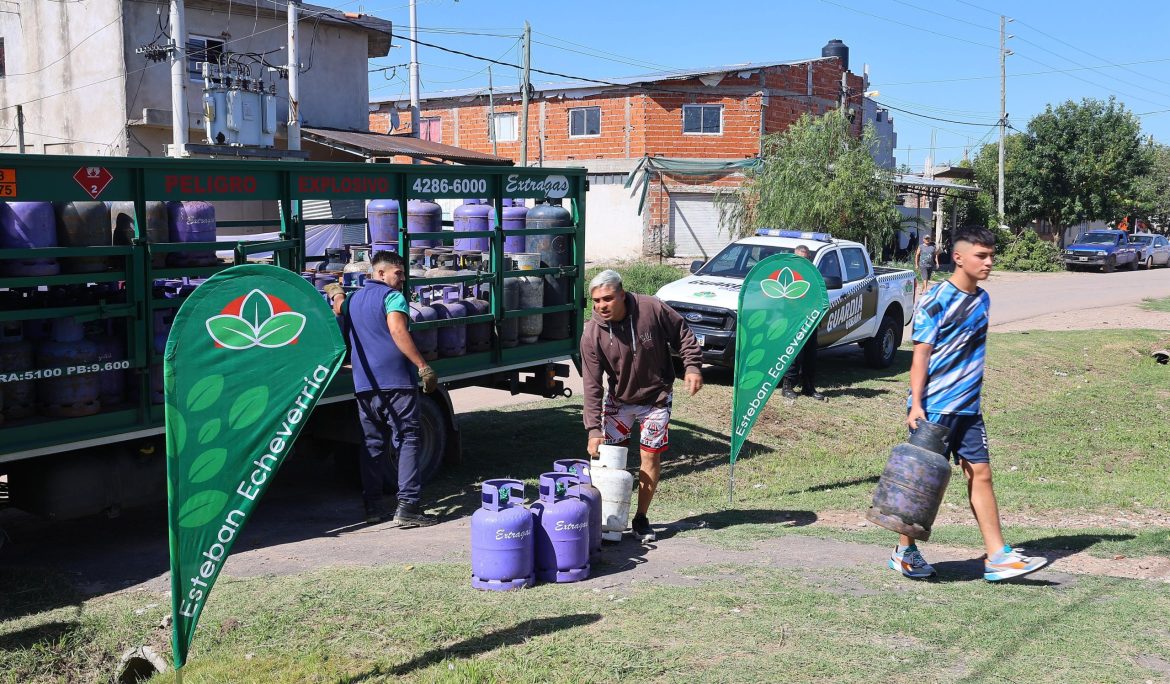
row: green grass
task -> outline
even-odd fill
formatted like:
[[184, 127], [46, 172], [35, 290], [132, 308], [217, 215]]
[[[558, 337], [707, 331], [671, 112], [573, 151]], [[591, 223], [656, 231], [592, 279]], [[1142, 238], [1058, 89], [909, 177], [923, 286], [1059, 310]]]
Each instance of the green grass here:
[[1144, 298], [1141, 307], [1144, 309], [1152, 311], [1166, 312], [1170, 312], [1170, 297], [1157, 299], [1153, 298]]
[[631, 261], [595, 265], [587, 268], [583, 282], [585, 293], [585, 317], [587, 321], [591, 317], [592, 307], [589, 297], [588, 285], [592, 278], [605, 269], [613, 269], [621, 273], [624, 289], [635, 293], [653, 295], [664, 285], [684, 277], [687, 273], [686, 269], [668, 264], [662, 264], [646, 261]]
[[[830, 558], [814, 559], [801, 573], [758, 565], [698, 566], [685, 571], [699, 587], [625, 580], [620, 567], [600, 592], [573, 586], [545, 586], [513, 595], [474, 592], [468, 585], [468, 567], [458, 564], [329, 569], [289, 577], [221, 580], [202, 620], [186, 682], [446, 682], [777, 681], [1010, 681], [1023, 671], [1049, 682], [1163, 681], [1170, 673], [1170, 633], [1164, 623], [1170, 599], [1162, 584], [1085, 576], [1064, 578], [1058, 585], [989, 585], [976, 581], [904, 582], [878, 565], [841, 568]], [[1169, 424], [1162, 419], [1170, 405], [1165, 373], [1145, 352], [1162, 334], [1154, 331], [994, 333], [990, 339], [984, 405], [1001, 510], [1053, 520], [1053, 527], [1007, 527], [1008, 540], [1039, 552], [1170, 557], [1170, 529], [1102, 526], [1101, 515], [1170, 509]], [[711, 368], [703, 392], [692, 398], [677, 390], [670, 449], [651, 519], [683, 522], [683, 535], [749, 559], [769, 539], [796, 534], [887, 546], [892, 534], [873, 527], [809, 525], [823, 511], [865, 512], [890, 447], [903, 440], [908, 351], [901, 350], [893, 369], [865, 370], [858, 351], [823, 354], [820, 379], [829, 403], [769, 401], [736, 468], [736, 502], [727, 505], [730, 374]], [[170, 633], [157, 627], [168, 608], [165, 596], [141, 592], [115, 594], [80, 602], [61, 577], [0, 569], [0, 682], [104, 681], [123, 650], [147, 642], [165, 654]], [[478, 504], [477, 484], [490, 477], [516, 477], [531, 483], [557, 459], [584, 456], [579, 397], [460, 415], [466, 455], [460, 465], [445, 470], [425, 490], [445, 515], [469, 515]], [[977, 549], [982, 546], [973, 523], [938, 526], [930, 543]], [[957, 470], [946, 501], [949, 511], [965, 511], [964, 489]], [[1077, 515], [1095, 515], [1091, 525], [1077, 523]]]
[[[1011, 681], [1024, 669], [1046, 680], [1074, 683], [1140, 681], [1165, 675], [1152, 669], [1170, 662], [1170, 635], [1160, 617], [1170, 612], [1170, 594], [1136, 582], [1082, 576], [1060, 584], [989, 585], [981, 582], [908, 583], [879, 567], [795, 571], [731, 564], [678, 568], [692, 586], [623, 584], [596, 592], [569, 585], [546, 585], [515, 594], [479, 593], [469, 587], [465, 566], [446, 564], [413, 567], [338, 568], [289, 577], [221, 580], [206, 610], [183, 677], [187, 683], [400, 682], [758, 682], [763, 681], [832, 682]], [[161, 647], [167, 636], [156, 626], [165, 609], [156, 607], [134, 614], [162, 596], [138, 592], [95, 599], [57, 612], [10, 621], [0, 626], [0, 682], [109, 681], [95, 665], [109, 666], [109, 654], [144, 639]], [[42, 647], [17, 648], [40, 629], [61, 635]], [[173, 682], [172, 674], [151, 681]]]

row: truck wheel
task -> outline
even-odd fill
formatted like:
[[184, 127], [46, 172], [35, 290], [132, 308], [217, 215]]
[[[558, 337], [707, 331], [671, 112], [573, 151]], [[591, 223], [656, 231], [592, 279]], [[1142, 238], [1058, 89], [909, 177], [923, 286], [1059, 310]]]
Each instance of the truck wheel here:
[[892, 315], [887, 314], [882, 320], [875, 337], [865, 341], [863, 345], [864, 353], [867, 365], [876, 368], [885, 368], [891, 365], [897, 350], [901, 343], [902, 328]]
[[1115, 271], [1116, 266], [1115, 257], [1109, 257], [1104, 263], [1102, 267], [1102, 272], [1107, 273], [1111, 273]]
[[1145, 261], [1144, 266], [1145, 270], [1153, 270], [1153, 256], [1148, 256]]
[[439, 402], [427, 395], [420, 395], [419, 412], [420, 426], [419, 467], [422, 483], [427, 483], [436, 475], [443, 463], [446, 448], [448, 432], [448, 413], [441, 407]]

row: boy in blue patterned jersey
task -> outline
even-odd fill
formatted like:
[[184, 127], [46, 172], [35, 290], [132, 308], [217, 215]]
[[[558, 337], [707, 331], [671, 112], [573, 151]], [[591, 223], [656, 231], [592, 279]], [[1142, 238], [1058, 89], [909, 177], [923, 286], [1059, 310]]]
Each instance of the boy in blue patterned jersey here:
[[[989, 295], [977, 285], [988, 278], [994, 261], [995, 237], [987, 228], [960, 228], [953, 237], [954, 273], [950, 279], [923, 296], [913, 322], [913, 349], [907, 424], [912, 433], [924, 419], [949, 428], [948, 450], [962, 469], [968, 483], [969, 502], [986, 546], [985, 581], [998, 581], [1029, 574], [1048, 564], [1045, 558], [1026, 556], [1004, 542], [993, 484], [985, 429], [980, 404], [988, 326]], [[925, 561], [912, 539], [902, 534], [888, 565], [911, 579], [934, 576], [934, 569]]]

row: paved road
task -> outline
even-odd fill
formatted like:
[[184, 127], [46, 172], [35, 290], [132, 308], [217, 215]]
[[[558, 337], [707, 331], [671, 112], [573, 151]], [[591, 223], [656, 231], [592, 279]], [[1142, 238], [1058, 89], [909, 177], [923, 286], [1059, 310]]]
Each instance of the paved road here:
[[[1170, 328], [1170, 315], [1154, 315], [1133, 308], [1145, 298], [1170, 297], [1170, 268], [1160, 268], [1152, 271], [1120, 272], [1109, 274], [1083, 272], [1040, 274], [995, 273], [985, 287], [993, 299], [992, 330], [1013, 330], [1033, 328], [1055, 329], [1097, 327], [1137, 327]], [[539, 400], [530, 396], [512, 396], [504, 391], [469, 388], [452, 393], [457, 412], [521, 404]], [[581, 380], [574, 370], [566, 385], [578, 396], [582, 390]]]

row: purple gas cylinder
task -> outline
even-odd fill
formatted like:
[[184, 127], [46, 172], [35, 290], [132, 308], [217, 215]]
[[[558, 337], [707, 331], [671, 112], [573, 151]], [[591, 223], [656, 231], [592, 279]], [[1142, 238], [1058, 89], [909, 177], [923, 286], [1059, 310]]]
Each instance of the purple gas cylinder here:
[[[136, 236], [134, 216], [135, 212], [134, 201], [112, 202], [110, 209], [112, 232], [112, 245], [132, 245], [137, 237], [151, 244], [164, 243], [169, 241], [168, 213], [166, 203], [159, 201], [150, 201], [145, 203], [145, 231]], [[151, 265], [155, 268], [165, 267], [166, 254], [154, 252], [152, 256]]]
[[539, 479], [540, 499], [531, 505], [530, 510], [534, 518], [536, 577], [541, 581], [562, 583], [579, 581], [589, 577], [589, 522], [590, 512], [588, 504], [580, 499], [572, 486], [578, 483], [577, 477], [567, 473], [543, 473]]
[[150, 369], [150, 389], [151, 403], [157, 405], [165, 403], [163, 364], [163, 357], [173, 318], [174, 313], [173, 309], [154, 310], [153, 317], [154, 326], [153, 345], [154, 354]]
[[[438, 328], [428, 328], [420, 330], [411, 330], [411, 336], [419, 352], [426, 361], [434, 360], [439, 358], [438, 345]], [[438, 320], [439, 316], [434, 308], [426, 304], [413, 301], [410, 305], [410, 317], [412, 322], [427, 322]]]
[[477, 589], [500, 591], [530, 587], [535, 584], [534, 561], [534, 522], [532, 514], [523, 506], [524, 486], [519, 480], [494, 479], [483, 482], [481, 508], [473, 513], [471, 523], [471, 548], [472, 586]]
[[60, 374], [40, 380], [37, 385], [38, 408], [41, 414], [50, 417], [78, 417], [96, 414], [101, 410], [99, 377], [97, 373], [83, 373], [69, 376], [69, 368], [93, 366], [98, 358], [98, 352], [95, 343], [85, 339], [83, 326], [72, 318], [62, 318], [53, 320], [52, 339], [41, 343], [37, 350], [37, 364], [43, 369], [60, 370]]
[[[198, 201], [173, 201], [167, 203], [169, 236], [170, 241], [179, 243], [194, 242], [216, 242], [216, 222], [214, 205], [208, 202]], [[214, 251], [168, 253], [167, 260], [168, 265], [179, 267], [212, 266], [219, 261]]]
[[[453, 220], [455, 233], [491, 230], [493, 210], [491, 206], [478, 199], [468, 199], [453, 211]], [[490, 246], [490, 238], [483, 237], [481, 238], [457, 238], [454, 243], [455, 250], [486, 251]]]
[[[0, 373], [12, 373], [33, 370], [35, 366], [35, 348], [33, 342], [25, 337], [21, 321], [9, 321], [0, 324]], [[30, 380], [0, 383], [0, 392], [3, 396], [4, 414], [9, 421], [31, 417], [35, 412], [35, 381]]]
[[[23, 249], [57, 247], [56, 221], [53, 205], [49, 202], [0, 202], [0, 249]], [[24, 257], [17, 259], [0, 259], [0, 276], [39, 276], [56, 275], [61, 271], [56, 258], [42, 257]]]
[[602, 541], [602, 499], [600, 490], [592, 484], [590, 468], [590, 462], [583, 459], [562, 459], [554, 461], [554, 471], [560, 473], [568, 473], [578, 478], [578, 484], [573, 487], [581, 499], [586, 502], [589, 507], [589, 538], [590, 560], [596, 559], [600, 553]]
[[[441, 358], [455, 357], [465, 355], [467, 351], [467, 330], [465, 324], [440, 327], [438, 331], [438, 350]], [[442, 301], [431, 304], [440, 320], [445, 320], [463, 318], [467, 317], [467, 307], [458, 297], [457, 288], [452, 287], [444, 292]]]
[[399, 202], [391, 199], [377, 199], [371, 201], [367, 206], [366, 210], [370, 239], [371, 243], [392, 243], [397, 247], [399, 226]]
[[[481, 323], [471, 323], [467, 325], [466, 340], [468, 354], [490, 351], [492, 336], [492, 322], [483, 322]], [[490, 304], [486, 300], [475, 298], [467, 298], [462, 300], [468, 311], [468, 316], [491, 314]]]
[[[56, 202], [54, 206], [57, 222], [57, 244], [62, 247], [76, 247], [109, 246], [112, 242], [112, 235], [109, 210], [103, 202]], [[74, 273], [89, 273], [105, 271], [109, 263], [107, 257], [63, 257], [61, 263], [63, 271]]]
[[[508, 199], [503, 199], [502, 226], [503, 231], [525, 230], [528, 209], [523, 199]], [[525, 251], [526, 238], [524, 234], [506, 235], [504, 239], [504, 253], [520, 253]]]
[[[112, 365], [125, 359], [126, 353], [125, 343], [115, 335], [111, 334], [108, 321], [95, 321], [87, 331], [87, 337], [95, 345], [97, 352], [97, 363], [102, 366]], [[104, 407], [119, 405], [124, 402], [126, 394], [126, 371], [121, 369], [115, 370], [104, 370], [98, 373], [99, 383], [99, 398]]]
[[[407, 208], [407, 232], [411, 233], [430, 232], [442, 232], [442, 209], [440, 205], [432, 201], [420, 200], [409, 200]], [[431, 247], [440, 243], [434, 240], [412, 240], [409, 246]]]

